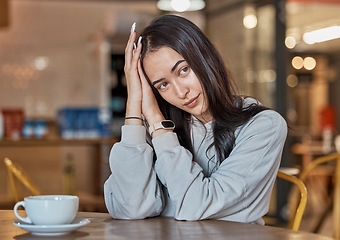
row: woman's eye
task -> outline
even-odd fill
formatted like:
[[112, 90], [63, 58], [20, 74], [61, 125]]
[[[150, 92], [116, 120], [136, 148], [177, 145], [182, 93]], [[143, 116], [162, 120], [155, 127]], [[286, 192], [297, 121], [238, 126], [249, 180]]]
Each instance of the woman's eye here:
[[187, 66], [185, 67], [184, 67], [180, 70], [180, 74], [183, 75], [187, 73], [188, 71], [189, 73], [189, 67]]
[[159, 85], [157, 88], [160, 90], [162, 90], [169, 84], [167, 82], [164, 82], [160, 84]]

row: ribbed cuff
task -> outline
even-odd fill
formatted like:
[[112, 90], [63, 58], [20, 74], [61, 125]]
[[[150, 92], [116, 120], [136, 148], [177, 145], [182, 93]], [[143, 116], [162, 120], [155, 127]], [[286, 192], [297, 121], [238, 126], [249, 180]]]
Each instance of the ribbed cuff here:
[[146, 130], [144, 126], [140, 125], [123, 125], [121, 129], [122, 131], [121, 142], [128, 144], [141, 144], [146, 142]]
[[171, 150], [178, 146], [180, 146], [178, 139], [177, 134], [173, 132], [165, 132], [167, 133], [163, 133], [157, 136], [152, 139], [153, 146], [157, 155], [162, 152], [162, 151], [171, 149]]

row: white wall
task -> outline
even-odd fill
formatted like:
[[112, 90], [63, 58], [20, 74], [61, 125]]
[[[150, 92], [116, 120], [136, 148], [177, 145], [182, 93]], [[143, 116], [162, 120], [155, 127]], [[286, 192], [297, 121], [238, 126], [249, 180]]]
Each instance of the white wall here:
[[[97, 51], [99, 45], [104, 39], [104, 35], [128, 35], [130, 27], [133, 21], [139, 21], [147, 16], [157, 13], [156, 5], [151, 3], [129, 3], [102, 1], [66, 1], [10, 0], [10, 26], [6, 28], [0, 28], [0, 109], [6, 107], [21, 107], [25, 108], [27, 115], [34, 117], [39, 116], [50, 118], [54, 118], [57, 109], [64, 106], [82, 106], [86, 105], [95, 106], [99, 104], [99, 88], [100, 80]], [[32, 65], [34, 59], [40, 56], [48, 57], [49, 63], [47, 68], [38, 72]]]
[[[0, 28], [0, 109], [19, 107], [25, 110], [27, 117], [42, 117], [54, 120], [57, 109], [66, 106], [96, 106], [100, 104], [103, 91], [100, 86], [102, 74], [99, 73], [99, 48], [107, 36], [111, 40], [115, 51], [123, 51], [133, 22], [143, 23], [147, 21], [158, 12], [154, 3], [136, 2], [131, 3], [103, 1], [79, 1], [10, 0], [10, 27]], [[0, 159], [7, 157], [20, 164], [39, 186], [43, 194], [61, 192], [61, 175], [65, 162], [66, 153], [70, 152], [74, 154], [77, 176], [78, 190], [92, 192], [94, 189], [92, 176], [93, 148], [85, 146], [73, 147], [64, 146], [60, 147], [2, 147], [0, 153]], [[0, 166], [0, 196], [8, 191], [7, 173], [2, 162]], [[34, 59], [40, 56], [48, 57], [49, 63], [47, 68], [41, 71], [36, 70], [32, 64]], [[115, 41], [115, 36], [119, 36], [119, 42]]]

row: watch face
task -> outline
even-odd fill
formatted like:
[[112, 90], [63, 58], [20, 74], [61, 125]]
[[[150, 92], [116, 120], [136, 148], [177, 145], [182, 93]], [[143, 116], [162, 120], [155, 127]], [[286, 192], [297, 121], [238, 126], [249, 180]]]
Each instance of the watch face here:
[[174, 128], [175, 127], [174, 123], [170, 120], [164, 120], [166, 121], [162, 121], [161, 123], [164, 128]]

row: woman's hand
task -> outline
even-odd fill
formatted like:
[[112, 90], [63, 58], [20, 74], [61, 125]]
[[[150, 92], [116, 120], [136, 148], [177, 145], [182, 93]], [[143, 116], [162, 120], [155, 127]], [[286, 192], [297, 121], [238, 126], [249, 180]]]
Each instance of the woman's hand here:
[[141, 83], [139, 76], [139, 74], [137, 68], [137, 64], [141, 50], [141, 43], [134, 51], [134, 43], [136, 39], [136, 33], [134, 30], [130, 35], [125, 51], [125, 64], [124, 69], [127, 83], [128, 99], [129, 100], [131, 100], [135, 102], [137, 101], [141, 102], [142, 98]]
[[[133, 30], [130, 35], [127, 45], [125, 49], [125, 64], [124, 69], [126, 78], [127, 86], [127, 92], [128, 98], [127, 96], [126, 113], [126, 117], [141, 117], [142, 109], [141, 111], [142, 103], [142, 87], [137, 67], [140, 53], [141, 53], [141, 43], [134, 51], [134, 43], [136, 39], [136, 32]], [[142, 121], [137, 119], [126, 119], [124, 124], [142, 124]]]
[[164, 117], [159, 108], [159, 106], [156, 99], [151, 87], [148, 82], [143, 73], [140, 61], [139, 59], [138, 64], [138, 70], [141, 82], [142, 88], [142, 112], [144, 116], [150, 125], [160, 121], [164, 120]]
[[[134, 44], [136, 40], [136, 32], [133, 30], [130, 35], [125, 51], [125, 64], [124, 69], [126, 78], [127, 86], [127, 92], [128, 94], [126, 108], [126, 117], [141, 117], [142, 113], [150, 125], [164, 120], [164, 116], [162, 114], [160, 110], [156, 99], [149, 84], [143, 73], [139, 57], [142, 49], [142, 45], [140, 42], [135, 50], [134, 48]], [[126, 119], [124, 124], [142, 124], [142, 122], [138, 119]]]
[[[153, 124], [157, 123], [165, 119], [159, 108], [156, 98], [153, 92], [151, 87], [146, 79], [142, 70], [140, 61], [138, 61], [138, 70], [141, 81], [142, 87], [142, 112], [144, 116], [148, 122], [150, 126]], [[163, 133], [174, 131], [170, 129], [157, 129], [159, 130], [152, 132], [152, 137], [155, 137]]]

